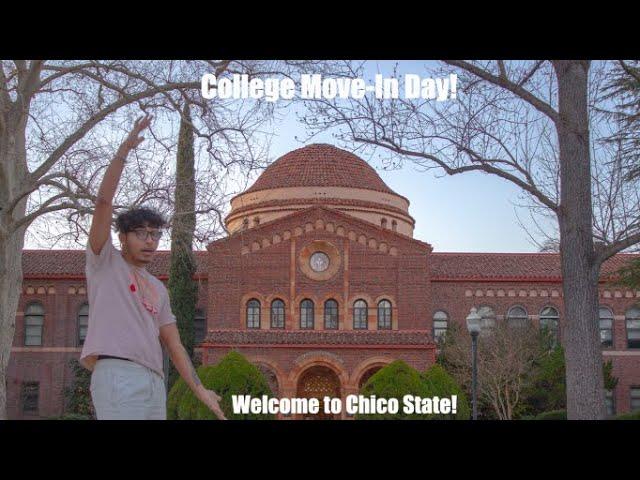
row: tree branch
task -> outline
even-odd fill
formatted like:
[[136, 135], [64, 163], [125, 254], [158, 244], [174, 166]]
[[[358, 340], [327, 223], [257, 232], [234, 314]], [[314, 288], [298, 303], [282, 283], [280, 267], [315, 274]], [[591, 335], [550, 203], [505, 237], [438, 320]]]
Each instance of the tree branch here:
[[625, 249], [630, 247], [635, 244], [640, 243], [640, 232], [633, 235], [629, 236], [624, 239], [598, 249], [597, 256], [597, 260], [600, 264], [609, 258]]
[[461, 68], [475, 75], [480, 78], [509, 91], [528, 103], [542, 113], [546, 115], [556, 124], [559, 120], [559, 113], [554, 109], [550, 105], [534, 95], [520, 85], [512, 82], [505, 77], [497, 76], [468, 62], [467, 61], [445, 61], [447, 64]]
[[[558, 206], [542, 192], [533, 185], [528, 184], [516, 176], [486, 163], [456, 167], [451, 166], [441, 159], [433, 155], [422, 152], [413, 151], [402, 148], [389, 139], [384, 139], [385, 143], [379, 141], [361, 137], [353, 136], [354, 140], [363, 143], [379, 146], [400, 154], [412, 157], [424, 158], [435, 163], [449, 175], [453, 175], [471, 171], [485, 171], [483, 172], [494, 174], [515, 184], [532, 195], [548, 208], [555, 212], [558, 212]], [[480, 162], [489, 162], [488, 160], [478, 157]]]
[[160, 93], [176, 89], [199, 88], [200, 84], [197, 82], [182, 82], [178, 83], [170, 83], [145, 90], [136, 94], [130, 95], [112, 103], [91, 117], [86, 121], [73, 133], [66, 138], [64, 142], [53, 151], [49, 156], [35, 171], [28, 175], [26, 183], [28, 188], [32, 188], [34, 182], [50, 170], [66, 151], [91, 130], [97, 124], [109, 115], [124, 106], [139, 100], [153, 96]]

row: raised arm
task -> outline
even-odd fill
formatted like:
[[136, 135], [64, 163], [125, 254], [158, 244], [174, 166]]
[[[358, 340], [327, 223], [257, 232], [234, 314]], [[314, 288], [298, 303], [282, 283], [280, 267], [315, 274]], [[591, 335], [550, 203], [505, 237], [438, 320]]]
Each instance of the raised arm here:
[[123, 169], [127, 157], [131, 150], [135, 149], [144, 139], [140, 134], [143, 130], [149, 126], [152, 117], [146, 116], [137, 119], [132, 130], [128, 136], [120, 146], [114, 158], [111, 162], [106, 171], [99, 189], [95, 209], [89, 234], [89, 243], [94, 254], [99, 255], [110, 234], [110, 230], [113, 208], [112, 204]]

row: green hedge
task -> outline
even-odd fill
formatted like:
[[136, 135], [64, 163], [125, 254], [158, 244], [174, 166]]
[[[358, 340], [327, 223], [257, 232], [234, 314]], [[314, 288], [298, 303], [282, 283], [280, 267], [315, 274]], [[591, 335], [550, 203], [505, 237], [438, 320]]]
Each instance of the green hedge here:
[[409, 394], [422, 397], [426, 397], [430, 396], [427, 386], [420, 376], [419, 372], [401, 360], [397, 360], [389, 364], [382, 368], [370, 377], [361, 390], [361, 394], [367, 396], [375, 395], [375, 397], [389, 399], [394, 398], [398, 399], [399, 406], [399, 410], [397, 414], [385, 413], [387, 414], [356, 414], [355, 418], [360, 420], [405, 419], [428, 419], [431, 415], [404, 414], [402, 407], [402, 396]]
[[[358, 414], [354, 417], [359, 420], [370, 419], [397, 419], [420, 420], [455, 419], [466, 420], [470, 419], [470, 409], [468, 400], [463, 390], [441, 365], [435, 364], [425, 372], [421, 373], [416, 370], [401, 360], [397, 360], [387, 365], [371, 376], [362, 388], [360, 393], [367, 397], [373, 395], [379, 398], [389, 399], [394, 398], [398, 400], [399, 410], [396, 414], [389, 413], [383, 414]], [[458, 396], [456, 414], [412, 414], [404, 413], [402, 398], [408, 394], [425, 398]]]
[[[266, 379], [257, 367], [249, 362], [238, 352], [232, 351], [223, 358], [218, 364], [198, 367], [197, 372], [204, 386], [222, 396], [221, 407], [227, 419], [246, 419], [267, 420], [274, 419], [275, 415], [259, 414], [233, 414], [231, 395], [249, 395], [253, 397], [259, 397], [263, 395], [273, 396]], [[167, 419], [187, 420], [216, 419], [215, 415], [204, 404], [198, 400], [183, 380], [179, 378], [169, 393], [167, 401]]]
[[544, 412], [534, 417], [535, 420], [567, 420], [567, 415], [565, 410], [553, 410], [551, 411]]
[[440, 364], [435, 364], [425, 372], [421, 373], [421, 377], [427, 388], [430, 397], [449, 397], [453, 395], [457, 395], [457, 413], [454, 415], [431, 415], [431, 419], [469, 420], [471, 415], [471, 411], [467, 397], [462, 389], [454, 379]]
[[[552, 411], [544, 412], [534, 417], [530, 417], [522, 418], [529, 420], [531, 419], [536, 420], [567, 420], [567, 415], [565, 410], [556, 410]], [[612, 418], [614, 420], [640, 420], [640, 409], [632, 412], [618, 415]]]
[[619, 415], [614, 418], [616, 420], [640, 420], [640, 409], [635, 411]]
[[47, 418], [49, 420], [93, 420], [93, 418], [89, 415], [80, 414], [72, 413], [67, 413], [60, 416], [56, 416]]

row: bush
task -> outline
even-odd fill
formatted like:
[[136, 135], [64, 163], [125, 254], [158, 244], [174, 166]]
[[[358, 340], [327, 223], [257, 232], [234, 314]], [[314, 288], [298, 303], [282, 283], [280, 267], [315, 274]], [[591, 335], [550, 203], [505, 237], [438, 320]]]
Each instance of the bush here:
[[534, 417], [535, 420], [567, 420], [567, 415], [565, 410], [554, 410], [550, 411], [544, 412]]
[[167, 420], [178, 420], [178, 407], [179, 401], [189, 388], [183, 379], [179, 378], [174, 384], [172, 388], [171, 388], [167, 397]]
[[47, 420], [93, 420], [92, 416], [81, 414], [70, 413], [66, 413], [60, 416], [56, 416], [48, 417]]
[[77, 416], [80, 418], [96, 419], [96, 417], [90, 391], [91, 377], [92, 373], [80, 364], [77, 359], [71, 359], [69, 363], [73, 374], [73, 380], [71, 386], [64, 388], [64, 393], [66, 404], [64, 409], [65, 413], [62, 417], [55, 417], [58, 418], [69, 416], [69, 419], [77, 419], [70, 417]]
[[[228, 419], [250, 419], [265, 420], [274, 419], [275, 415], [261, 414], [234, 414], [232, 406], [232, 395], [248, 395], [252, 397], [273, 396], [266, 380], [258, 368], [250, 363], [238, 352], [232, 351], [223, 358], [218, 364], [198, 367], [197, 372], [203, 384], [207, 388], [216, 392], [222, 399], [220, 403], [222, 409]], [[213, 413], [203, 403], [198, 400], [182, 379], [175, 383], [168, 396], [167, 405], [167, 418], [184, 420], [205, 419], [217, 419]]]
[[618, 415], [613, 419], [616, 420], [640, 420], [640, 410], [636, 410], [631, 412], [623, 414]]
[[432, 415], [423, 415], [407, 414], [403, 412], [402, 396], [409, 394], [422, 397], [430, 397], [426, 384], [421, 378], [419, 372], [411, 367], [401, 360], [397, 360], [387, 365], [371, 376], [361, 390], [361, 394], [367, 396], [375, 395], [375, 397], [389, 399], [394, 398], [398, 399], [399, 406], [399, 410], [397, 414], [385, 413], [387, 414], [356, 414], [355, 418], [359, 420], [366, 419], [422, 419], [420, 420], [429, 419]]
[[421, 374], [421, 379], [427, 385], [428, 396], [433, 397], [449, 397], [453, 395], [457, 395], [457, 413], [454, 415], [431, 415], [431, 419], [470, 420], [471, 412], [468, 400], [464, 392], [452, 376], [450, 376], [440, 364], [435, 364], [425, 372]]

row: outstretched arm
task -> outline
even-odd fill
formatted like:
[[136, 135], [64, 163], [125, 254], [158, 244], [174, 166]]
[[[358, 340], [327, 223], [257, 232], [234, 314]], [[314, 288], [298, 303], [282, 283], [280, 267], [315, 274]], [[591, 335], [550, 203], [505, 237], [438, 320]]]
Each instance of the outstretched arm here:
[[201, 382], [186, 350], [180, 340], [179, 333], [175, 322], [160, 327], [160, 338], [167, 349], [172, 362], [180, 375], [199, 400], [203, 402], [220, 420], [227, 420], [219, 404], [220, 398], [214, 391], [206, 389]]
[[131, 150], [135, 149], [145, 138], [138, 135], [149, 126], [151, 119], [150, 115], [137, 119], [129, 135], [121, 145], [106, 171], [100, 186], [97, 198], [95, 209], [89, 234], [89, 242], [92, 250], [95, 255], [99, 255], [110, 234], [110, 230], [113, 208], [112, 204], [123, 169], [127, 157]]

